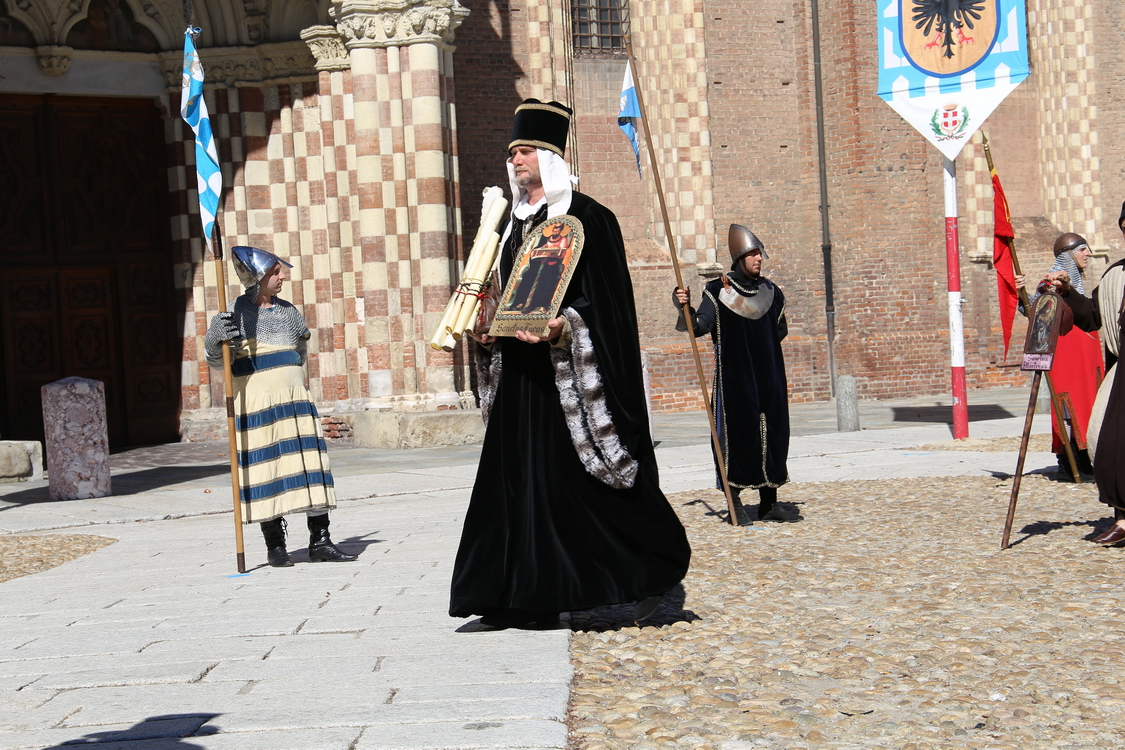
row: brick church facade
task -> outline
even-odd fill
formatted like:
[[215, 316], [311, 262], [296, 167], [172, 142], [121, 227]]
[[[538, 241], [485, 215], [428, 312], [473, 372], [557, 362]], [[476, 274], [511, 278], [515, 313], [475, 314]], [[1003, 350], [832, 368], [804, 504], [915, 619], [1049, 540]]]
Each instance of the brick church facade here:
[[[569, 102], [576, 112], [568, 157], [581, 189], [617, 212], [626, 239], [655, 411], [701, 407], [687, 340], [675, 332], [670, 293], [675, 282], [648, 158], [642, 153], [643, 179], [615, 117], [625, 63], [616, 13], [627, 17], [674, 240], [687, 280], [695, 289], [727, 265], [726, 230], [733, 221], [749, 226], [769, 248], [766, 273], [786, 291], [790, 334], [784, 345], [792, 400], [829, 399], [833, 374], [855, 376], [862, 397], [884, 398], [948, 393], [950, 381], [941, 156], [876, 96], [875, 12], [888, 1], [820, 0], [824, 122], [835, 336], [828, 341], [810, 3], [791, 0], [298, 0], [196, 0], [196, 24], [226, 188], [219, 218], [224, 246], [256, 244], [295, 264], [285, 296], [301, 308], [310, 328], [309, 385], [333, 435], [362, 411], [435, 411], [475, 407], [467, 349], [439, 352], [427, 346], [475, 232], [483, 187], [506, 184], [504, 161], [512, 110], [526, 96]], [[200, 236], [191, 132], [178, 116], [184, 18], [179, 0], [0, 0], [0, 343], [0, 438], [37, 437], [38, 386], [69, 374], [105, 380], [116, 445], [220, 436], [222, 383], [202, 360], [203, 333], [217, 306], [216, 270]], [[1047, 270], [1054, 234], [1076, 230], [1101, 252], [1088, 273], [1091, 283], [1123, 247], [1113, 223], [1125, 193], [1125, 115], [1114, 82], [1125, 72], [1119, 15], [1109, 0], [1027, 0], [1031, 75], [984, 125], [1011, 203], [1021, 260], [1032, 277]], [[1011, 355], [1004, 361], [991, 259], [991, 187], [978, 135], [957, 160], [968, 387], [1027, 383]]]

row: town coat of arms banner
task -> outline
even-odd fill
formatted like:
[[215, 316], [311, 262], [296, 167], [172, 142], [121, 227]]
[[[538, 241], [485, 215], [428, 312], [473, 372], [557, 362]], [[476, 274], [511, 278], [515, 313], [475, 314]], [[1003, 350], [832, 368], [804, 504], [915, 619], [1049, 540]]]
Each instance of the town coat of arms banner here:
[[1024, 0], [879, 0], [879, 74], [878, 95], [951, 160], [1008, 94], [1029, 75]]

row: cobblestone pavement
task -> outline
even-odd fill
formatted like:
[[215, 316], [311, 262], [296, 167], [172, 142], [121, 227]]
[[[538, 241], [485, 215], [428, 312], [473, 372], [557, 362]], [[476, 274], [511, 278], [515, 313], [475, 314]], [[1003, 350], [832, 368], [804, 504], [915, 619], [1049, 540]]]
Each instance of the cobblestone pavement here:
[[1125, 610], [1119, 581], [1125, 550], [1099, 547], [1088, 541], [1113, 521], [1092, 484], [1060, 483], [1046, 475], [1024, 476], [1010, 550], [999, 549], [1011, 481], [979, 477], [808, 483], [782, 487], [779, 500], [797, 505], [806, 521], [735, 528], [720, 521], [724, 500], [718, 491], [682, 492], [670, 497], [689, 530], [694, 562], [681, 592], [674, 592], [644, 628], [629, 626], [630, 612], [604, 611], [577, 619], [571, 645], [575, 675], [570, 706], [571, 747], [583, 750], [667, 748], [895, 750], [1125, 748]]

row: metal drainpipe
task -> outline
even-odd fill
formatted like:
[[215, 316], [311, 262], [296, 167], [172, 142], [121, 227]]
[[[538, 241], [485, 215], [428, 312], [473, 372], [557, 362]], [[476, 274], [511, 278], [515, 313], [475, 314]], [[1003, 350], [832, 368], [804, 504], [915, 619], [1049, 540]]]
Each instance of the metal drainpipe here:
[[822, 233], [822, 247], [825, 293], [825, 312], [826, 316], [830, 396], [835, 399], [835, 364], [834, 349], [835, 327], [835, 312], [831, 253], [832, 246], [829, 222], [829, 210], [826, 165], [826, 149], [824, 133], [824, 116], [821, 65], [821, 51], [819, 21], [819, 0], [812, 0], [811, 14], [813, 43], [814, 75], [819, 173], [820, 202]]

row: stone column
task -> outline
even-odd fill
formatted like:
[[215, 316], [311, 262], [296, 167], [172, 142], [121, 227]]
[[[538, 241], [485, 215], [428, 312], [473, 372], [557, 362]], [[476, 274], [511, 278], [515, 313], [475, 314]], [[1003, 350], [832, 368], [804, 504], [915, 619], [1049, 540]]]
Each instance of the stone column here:
[[302, 31], [301, 37], [308, 44], [316, 62], [318, 82], [320, 161], [327, 248], [331, 270], [330, 277], [334, 368], [336, 384], [332, 391], [339, 407], [345, 393], [349, 404], [362, 399], [367, 390], [366, 374], [368, 370], [366, 342], [361, 321], [365, 318], [362, 299], [356, 293], [363, 288], [361, 250], [353, 214], [352, 174], [349, 165], [355, 146], [347, 136], [352, 121], [351, 60], [336, 26], [313, 26]]
[[454, 31], [469, 12], [455, 0], [340, 0], [336, 6], [337, 29], [350, 55], [359, 196], [359, 242], [361, 249], [364, 304], [369, 396], [411, 410], [458, 404], [451, 355], [428, 348], [428, 329], [437, 323], [453, 285], [460, 236], [452, 90], [452, 47]]
[[88, 499], [111, 495], [108, 436], [105, 403], [105, 390], [102, 382], [79, 377], [67, 377], [41, 387], [46, 449], [49, 477], [49, 495], [52, 500]]

